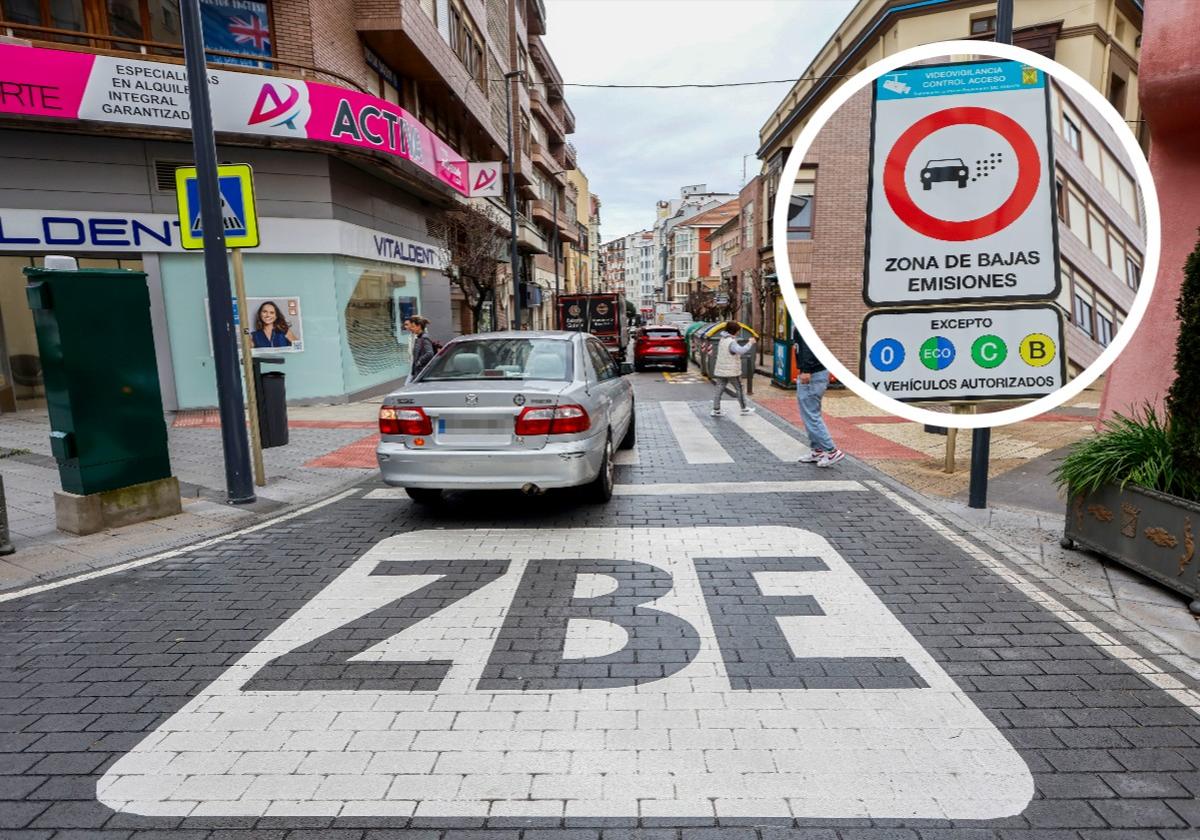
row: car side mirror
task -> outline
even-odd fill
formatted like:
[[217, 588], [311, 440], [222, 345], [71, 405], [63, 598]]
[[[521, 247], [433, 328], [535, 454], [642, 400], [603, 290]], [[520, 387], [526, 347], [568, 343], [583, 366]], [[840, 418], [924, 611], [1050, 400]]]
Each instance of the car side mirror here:
[[620, 365], [620, 375], [623, 376], [631, 374], [634, 370], [634, 366], [630, 363], [626, 362], [622, 362]]

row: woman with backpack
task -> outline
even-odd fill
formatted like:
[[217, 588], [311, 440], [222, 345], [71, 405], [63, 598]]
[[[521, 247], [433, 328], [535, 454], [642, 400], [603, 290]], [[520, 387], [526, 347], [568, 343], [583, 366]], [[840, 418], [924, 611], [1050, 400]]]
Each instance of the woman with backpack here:
[[414, 337], [412, 349], [412, 363], [410, 380], [420, 374], [440, 349], [438, 345], [426, 332], [431, 321], [421, 315], [414, 315], [405, 320], [404, 325]]

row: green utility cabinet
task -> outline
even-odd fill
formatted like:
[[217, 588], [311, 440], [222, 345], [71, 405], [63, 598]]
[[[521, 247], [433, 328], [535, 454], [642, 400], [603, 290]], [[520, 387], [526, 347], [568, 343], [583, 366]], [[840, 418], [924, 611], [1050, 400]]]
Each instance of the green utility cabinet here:
[[118, 269], [60, 270], [25, 268], [27, 300], [32, 308], [40, 353], [51, 428], [51, 450], [58, 463], [63, 490], [73, 494], [88, 495], [171, 477], [166, 431], [151, 327], [149, 295], [144, 272]]

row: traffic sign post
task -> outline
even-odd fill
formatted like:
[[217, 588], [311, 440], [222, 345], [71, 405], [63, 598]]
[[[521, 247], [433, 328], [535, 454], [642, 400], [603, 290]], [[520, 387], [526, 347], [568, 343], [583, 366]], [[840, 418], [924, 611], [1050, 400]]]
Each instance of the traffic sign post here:
[[[266, 486], [265, 466], [262, 453], [257, 394], [253, 372], [249, 317], [245, 292], [243, 248], [253, 248], [259, 245], [258, 225], [254, 193], [252, 168], [246, 164], [225, 164], [216, 167], [219, 204], [219, 226], [213, 225], [224, 242], [224, 247], [231, 248], [235, 291], [236, 314], [231, 311], [233, 324], [238, 328], [249, 425], [250, 451], [253, 461], [254, 481], [257, 486]], [[201, 178], [196, 167], [180, 167], [175, 172], [177, 204], [182, 246], [186, 249], [205, 249], [207, 258], [206, 229], [211, 217], [205, 213], [201, 196]], [[215, 360], [219, 342], [214, 329], [213, 338]], [[224, 284], [228, 301], [228, 274]]]
[[[201, 23], [199, 0], [180, 0], [180, 13], [185, 62], [187, 71], [193, 146], [197, 167], [197, 197], [205, 236], [203, 241], [210, 321], [214, 350], [214, 362], [228, 497], [230, 502], [240, 504], [255, 502], [241, 388], [237, 384], [237, 362], [233, 330], [229, 277], [221, 211], [221, 191], [218, 184], [218, 169], [207, 79], [208, 75]], [[186, 228], [190, 220], [181, 219], [181, 229]]]

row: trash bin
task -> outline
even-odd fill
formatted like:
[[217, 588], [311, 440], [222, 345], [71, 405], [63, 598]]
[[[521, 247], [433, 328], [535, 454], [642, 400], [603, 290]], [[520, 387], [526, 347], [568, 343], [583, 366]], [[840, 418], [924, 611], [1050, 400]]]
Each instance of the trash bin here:
[[284, 364], [284, 359], [280, 357], [258, 357], [253, 359], [253, 369], [257, 402], [261, 448], [269, 448], [287, 445], [289, 441], [285, 380], [285, 373], [278, 371], [263, 372], [261, 368], [263, 364]]

